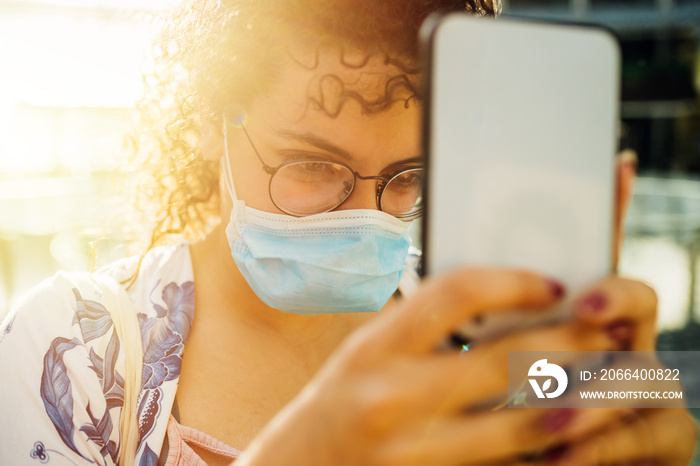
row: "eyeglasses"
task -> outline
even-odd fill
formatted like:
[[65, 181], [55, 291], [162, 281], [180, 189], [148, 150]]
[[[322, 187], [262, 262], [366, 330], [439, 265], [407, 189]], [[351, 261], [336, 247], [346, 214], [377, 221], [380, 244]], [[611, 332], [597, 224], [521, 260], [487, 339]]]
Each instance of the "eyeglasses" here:
[[262, 165], [264, 171], [270, 175], [269, 194], [274, 205], [284, 213], [298, 217], [327, 212], [337, 208], [347, 200], [353, 191], [357, 180], [376, 180], [376, 204], [378, 209], [405, 221], [413, 220], [421, 215], [423, 207], [422, 191], [424, 175], [423, 166], [415, 163], [403, 166], [398, 170], [379, 176], [363, 176], [344, 163], [312, 158], [304, 158], [285, 162], [275, 167], [269, 166], [264, 162], [244, 125], [240, 126]]

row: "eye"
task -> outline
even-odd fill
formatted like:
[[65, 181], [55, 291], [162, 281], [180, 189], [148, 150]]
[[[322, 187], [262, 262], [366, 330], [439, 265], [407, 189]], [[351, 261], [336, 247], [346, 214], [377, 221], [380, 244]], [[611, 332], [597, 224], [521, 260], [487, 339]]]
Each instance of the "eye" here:
[[414, 169], [399, 174], [392, 179], [387, 186], [387, 189], [402, 192], [412, 192], [421, 189], [423, 182], [423, 169]]
[[345, 166], [332, 162], [316, 160], [310, 160], [304, 161], [300, 161], [289, 163], [281, 167], [277, 176], [281, 178], [292, 179], [297, 182], [314, 183], [334, 183], [345, 180], [349, 177], [352, 177], [352, 172], [348, 170]]
[[330, 164], [323, 162], [314, 161], [310, 162], [304, 162], [299, 164], [301, 168], [307, 171], [312, 172], [320, 172], [331, 169]]

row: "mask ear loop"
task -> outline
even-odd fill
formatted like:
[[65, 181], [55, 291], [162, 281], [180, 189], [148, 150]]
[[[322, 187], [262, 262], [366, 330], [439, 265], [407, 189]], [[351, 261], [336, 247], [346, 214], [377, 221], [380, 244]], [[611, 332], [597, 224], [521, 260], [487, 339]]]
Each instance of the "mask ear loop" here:
[[224, 147], [224, 155], [221, 167], [223, 171], [225, 183], [230, 195], [233, 202], [237, 201], [237, 196], [233, 182], [231, 169], [229, 157], [228, 142], [227, 123], [226, 116], [222, 114], [223, 125]]

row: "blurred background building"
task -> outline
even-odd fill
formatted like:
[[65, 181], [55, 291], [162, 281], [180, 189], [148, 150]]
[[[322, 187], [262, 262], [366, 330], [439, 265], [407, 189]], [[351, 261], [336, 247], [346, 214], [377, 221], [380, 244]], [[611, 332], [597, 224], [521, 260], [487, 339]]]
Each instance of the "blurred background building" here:
[[700, 87], [700, 62], [698, 49], [700, 26], [700, 0], [504, 0], [504, 13], [509, 15], [601, 24], [613, 30], [620, 40], [623, 58], [622, 71], [621, 137], [620, 148], [633, 148], [639, 156], [639, 177], [627, 222], [627, 233], [620, 265], [621, 273], [649, 281], [658, 291], [660, 303], [660, 349], [700, 349], [700, 307], [698, 254], [700, 246], [700, 107], [697, 94]]
[[[124, 256], [128, 235], [122, 212], [123, 201], [114, 191], [110, 175], [123, 155], [123, 136], [128, 127], [133, 108], [142, 91], [141, 73], [149, 64], [151, 20], [177, 0], [0, 0], [0, 221], [0, 318], [31, 287], [57, 270], [86, 270]], [[623, 52], [622, 123], [621, 148], [633, 148], [639, 155], [639, 180], [628, 220], [621, 269], [624, 274], [641, 278], [653, 284], [660, 296], [660, 348], [700, 349], [700, 261], [700, 107], [697, 96], [700, 86], [699, 60], [700, 0], [503, 0], [505, 15], [598, 23], [608, 26], [619, 35]], [[99, 252], [95, 258], [90, 243], [95, 244]]]
[[[620, 148], [633, 148], [639, 156], [638, 179], [632, 204], [626, 222], [626, 236], [621, 257], [620, 270], [622, 274], [642, 279], [653, 285], [659, 296], [659, 338], [657, 346], [659, 350], [700, 350], [700, 174], [700, 108], [698, 97], [700, 84], [700, 0], [504, 0], [504, 13], [517, 16], [597, 23], [611, 28], [620, 40], [623, 58], [622, 71], [621, 135]], [[700, 387], [700, 373], [685, 374], [685, 388], [695, 391]], [[692, 409], [694, 416], [700, 420], [700, 409]]]

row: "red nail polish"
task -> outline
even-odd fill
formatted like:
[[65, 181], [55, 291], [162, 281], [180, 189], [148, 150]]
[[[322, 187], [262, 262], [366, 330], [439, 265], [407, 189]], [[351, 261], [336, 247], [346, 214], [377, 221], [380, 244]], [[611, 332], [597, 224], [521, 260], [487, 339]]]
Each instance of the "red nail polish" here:
[[630, 320], [620, 319], [622, 320], [615, 321], [607, 325], [605, 329], [606, 332], [611, 339], [619, 343], [625, 343], [629, 342], [632, 338], [634, 333], [634, 325]]
[[549, 278], [548, 283], [551, 294], [556, 298], [561, 298], [565, 293], [565, 287], [558, 281]]
[[605, 295], [600, 292], [595, 292], [580, 300], [576, 305], [576, 314], [583, 317], [599, 313], [607, 307], [608, 301]]
[[541, 426], [542, 430], [548, 433], [555, 433], [564, 429], [571, 423], [576, 415], [576, 410], [571, 408], [558, 408], [547, 413], [541, 420]]
[[657, 460], [650, 458], [643, 458], [645, 459], [640, 459], [636, 461], [635, 462], [635, 466], [660, 466], [661, 463], [657, 462]]
[[568, 458], [571, 456], [570, 451], [571, 451], [570, 446], [565, 444], [550, 449], [545, 453], [544, 457], [547, 464], [555, 465]]

